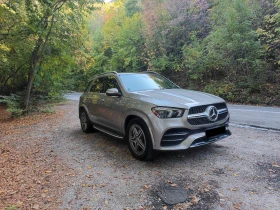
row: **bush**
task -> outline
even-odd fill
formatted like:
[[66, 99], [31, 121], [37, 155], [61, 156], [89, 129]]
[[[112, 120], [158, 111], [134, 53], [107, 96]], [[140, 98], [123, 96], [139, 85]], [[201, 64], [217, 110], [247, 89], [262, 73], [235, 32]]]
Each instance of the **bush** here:
[[23, 114], [23, 109], [21, 109], [22, 105], [23, 98], [21, 95], [13, 94], [9, 95], [11, 96], [0, 96], [0, 103], [3, 103], [7, 105], [7, 111], [12, 113], [12, 117], [17, 117]]

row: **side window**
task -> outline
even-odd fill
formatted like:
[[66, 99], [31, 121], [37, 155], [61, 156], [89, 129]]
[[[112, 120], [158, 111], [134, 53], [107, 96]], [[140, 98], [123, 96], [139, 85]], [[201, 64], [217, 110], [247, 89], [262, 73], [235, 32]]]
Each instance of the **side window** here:
[[99, 78], [94, 81], [90, 90], [90, 92], [99, 93], [103, 93], [103, 84], [104, 78]]
[[104, 91], [105, 93], [108, 89], [112, 88], [116, 88], [120, 91], [119, 92], [121, 91], [117, 81], [114, 76], [108, 76], [103, 79], [105, 79], [104, 84]]

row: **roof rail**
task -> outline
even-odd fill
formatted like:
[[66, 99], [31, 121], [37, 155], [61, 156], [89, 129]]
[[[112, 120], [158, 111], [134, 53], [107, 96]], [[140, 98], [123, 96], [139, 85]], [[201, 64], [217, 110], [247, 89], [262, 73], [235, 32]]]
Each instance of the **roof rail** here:
[[95, 75], [98, 76], [112, 73], [114, 74], [118, 74], [118, 72], [114, 71], [110, 71], [112, 72], [104, 72], [100, 74]]
[[148, 71], [142, 71], [144, 72], [157, 74], [159, 75], [159, 73], [154, 71], [146, 70]]

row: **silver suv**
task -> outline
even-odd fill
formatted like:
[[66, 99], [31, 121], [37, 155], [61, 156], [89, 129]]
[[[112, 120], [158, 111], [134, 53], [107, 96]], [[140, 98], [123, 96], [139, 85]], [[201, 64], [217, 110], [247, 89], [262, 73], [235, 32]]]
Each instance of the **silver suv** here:
[[229, 114], [226, 103], [223, 99], [213, 95], [201, 92], [182, 89], [166, 78], [157, 73], [148, 71], [140, 73], [121, 73], [113, 72], [102, 74], [96, 77], [90, 82], [85, 91], [81, 96], [79, 104], [79, 116], [82, 130], [86, 133], [96, 130], [99, 130], [117, 138], [123, 138], [128, 140], [129, 150], [135, 158], [142, 160], [148, 160], [153, 158], [158, 151], [167, 150], [182, 150], [212, 143], [231, 135], [229, 128]]

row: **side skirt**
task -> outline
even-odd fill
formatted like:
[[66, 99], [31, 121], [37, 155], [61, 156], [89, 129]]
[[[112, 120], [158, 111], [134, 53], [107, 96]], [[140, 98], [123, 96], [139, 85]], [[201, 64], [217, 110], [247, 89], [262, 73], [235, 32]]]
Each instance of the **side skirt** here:
[[96, 125], [92, 126], [97, 130], [98, 130], [104, 133], [119, 139], [123, 139], [125, 137], [121, 135], [114, 132], [103, 127], [101, 127]]

